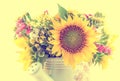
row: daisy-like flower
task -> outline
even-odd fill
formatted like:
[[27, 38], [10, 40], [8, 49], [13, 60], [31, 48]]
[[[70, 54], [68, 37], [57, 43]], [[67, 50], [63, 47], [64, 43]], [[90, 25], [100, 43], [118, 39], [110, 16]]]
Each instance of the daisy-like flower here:
[[76, 64], [78, 64], [82, 61], [87, 61], [87, 62], [91, 60], [93, 56], [93, 55], [96, 51], [96, 47], [94, 43], [96, 40], [96, 32], [91, 28], [93, 27], [88, 27], [87, 25], [88, 23], [77, 16], [74, 16], [74, 18], [68, 17], [67, 21], [61, 19], [61, 22], [60, 22], [53, 20], [53, 24], [54, 30], [52, 32], [53, 36], [55, 40], [54, 40], [51, 42], [53, 45], [52, 51], [53, 53], [58, 52], [57, 56], [62, 54], [62, 56], [66, 65], [70, 65], [74, 68]]

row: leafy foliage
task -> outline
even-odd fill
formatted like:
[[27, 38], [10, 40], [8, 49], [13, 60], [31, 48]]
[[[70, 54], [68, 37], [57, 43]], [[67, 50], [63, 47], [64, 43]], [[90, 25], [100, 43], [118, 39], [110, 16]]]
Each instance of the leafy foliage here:
[[58, 4], [59, 14], [61, 18], [67, 21], [68, 15], [68, 14], [67, 10]]

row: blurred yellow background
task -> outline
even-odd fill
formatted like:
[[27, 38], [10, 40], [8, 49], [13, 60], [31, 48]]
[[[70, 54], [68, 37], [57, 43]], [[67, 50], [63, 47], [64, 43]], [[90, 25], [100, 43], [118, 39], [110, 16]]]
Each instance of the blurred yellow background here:
[[50, 14], [51, 15], [55, 15], [56, 12], [57, 14], [57, 5], [58, 3], [66, 8], [70, 9], [74, 9], [78, 10], [83, 13], [94, 13], [98, 11], [104, 13], [104, 14], [106, 17], [105, 25], [107, 30], [110, 34], [114, 34], [118, 35], [118, 38], [115, 43], [115, 50], [114, 52], [112, 61], [110, 61], [109, 66], [106, 70], [102, 70], [99, 66], [93, 67], [91, 67], [91, 76], [90, 74], [91, 80], [89, 81], [120, 81], [120, 58], [120, 46], [120, 36], [119, 38], [120, 32], [119, 34], [120, 28], [120, 24], [119, 26], [120, 20], [120, 12], [119, 8], [120, 8], [119, 0], [4, 0], [0, 0], [0, 41], [0, 81], [36, 81], [36, 79], [35, 78], [28, 75], [23, 71], [20, 64], [16, 61], [18, 57], [17, 58], [16, 50], [18, 50], [14, 44], [13, 42], [13, 38], [14, 34], [13, 29], [14, 28], [16, 19], [20, 16], [27, 12], [28, 12], [34, 17], [39, 16], [44, 10], [48, 10]]

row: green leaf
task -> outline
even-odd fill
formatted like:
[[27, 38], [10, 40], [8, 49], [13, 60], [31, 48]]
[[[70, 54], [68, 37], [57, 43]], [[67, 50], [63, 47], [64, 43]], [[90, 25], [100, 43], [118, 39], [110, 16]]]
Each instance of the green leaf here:
[[27, 18], [31, 21], [32, 20], [30, 14], [27, 12], [26, 14]]
[[26, 16], [24, 14], [23, 19], [23, 21], [26, 22]]
[[97, 52], [94, 56], [92, 60], [92, 61], [95, 65], [100, 62], [103, 55], [106, 55], [103, 53]]
[[58, 4], [59, 14], [61, 18], [67, 21], [68, 17], [68, 13], [67, 10]]
[[102, 30], [103, 35], [101, 36], [100, 43], [106, 45], [108, 41], [109, 35], [104, 32], [104, 30]]
[[97, 12], [93, 15], [96, 17], [102, 17], [100, 18], [104, 17], [102, 13], [98, 12]]

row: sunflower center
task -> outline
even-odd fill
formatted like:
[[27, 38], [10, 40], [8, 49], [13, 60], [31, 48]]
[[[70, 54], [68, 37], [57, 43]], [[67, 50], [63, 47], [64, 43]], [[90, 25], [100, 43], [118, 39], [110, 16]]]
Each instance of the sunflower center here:
[[75, 25], [71, 25], [66, 27], [60, 31], [60, 43], [62, 48], [65, 48], [63, 49], [71, 53], [75, 53], [81, 50], [85, 44], [85, 36], [84, 32], [82, 28]]

